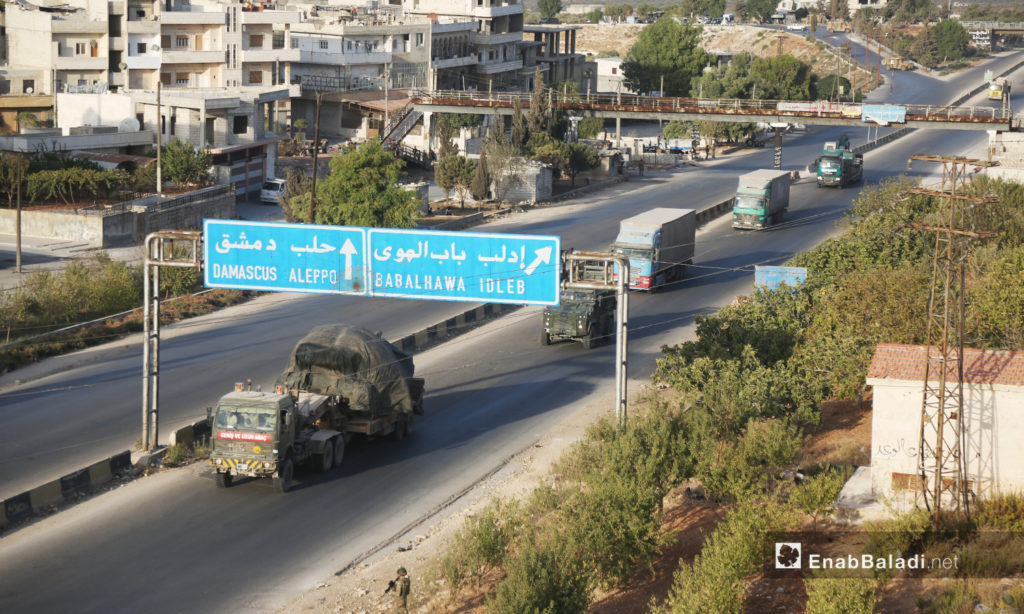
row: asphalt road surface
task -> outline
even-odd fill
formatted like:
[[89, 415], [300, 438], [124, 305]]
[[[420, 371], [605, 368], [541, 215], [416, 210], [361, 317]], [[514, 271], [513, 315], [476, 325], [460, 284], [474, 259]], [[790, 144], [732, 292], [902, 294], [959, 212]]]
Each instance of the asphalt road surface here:
[[[427, 382], [426, 412], [408, 440], [359, 442], [349, 447], [341, 471], [325, 477], [299, 472], [297, 489], [283, 496], [274, 495], [269, 481], [242, 480], [229, 490], [216, 490], [207, 468], [200, 464], [146, 478], [14, 531], [0, 540], [0, 612], [272, 612], [301, 591], [432, 512], [586, 403], [613, 406], [612, 345], [586, 352], [576, 342], [540, 347], [539, 307], [526, 308], [416, 357], [417, 371]], [[314, 324], [343, 321], [382, 331], [392, 339], [470, 307], [464, 303], [276, 295], [170, 328], [162, 345], [162, 419], [165, 426], [196, 419], [237, 381], [251, 377], [256, 384], [270, 385], [284, 366], [291, 346]], [[132, 444], [138, 436], [141, 364], [138, 340], [88, 352], [61, 364], [61, 372], [0, 392], [0, 497], [5, 497]], [[695, 315], [712, 312], [751, 289], [753, 264], [779, 264], [831, 235], [858, 189], [822, 190], [806, 179], [793, 187], [790, 208], [781, 226], [760, 232], [733, 231], [727, 216], [711, 222], [698, 232], [695, 262], [684, 281], [655, 295], [633, 294], [630, 299], [630, 389], [648, 381], [661, 345], [687, 339]], [[772, 164], [769, 148], [705, 168], [649, 175], [597, 194], [585, 202], [523, 214], [474, 230], [561, 235], [564, 248], [603, 249], [613, 240], [618, 220], [656, 206], [694, 207], [728, 198], [740, 173]], [[865, 155], [866, 185], [901, 171], [912, 153], [959, 154], [985, 147], [985, 132], [919, 131]], [[784, 168], [804, 168], [841, 129], [826, 128], [786, 138]], [[926, 97], [945, 100], [980, 82], [984, 66], [957, 83], [929, 82]], [[939, 170], [919, 162], [911, 175]], [[852, 133], [855, 145], [865, 136]]]

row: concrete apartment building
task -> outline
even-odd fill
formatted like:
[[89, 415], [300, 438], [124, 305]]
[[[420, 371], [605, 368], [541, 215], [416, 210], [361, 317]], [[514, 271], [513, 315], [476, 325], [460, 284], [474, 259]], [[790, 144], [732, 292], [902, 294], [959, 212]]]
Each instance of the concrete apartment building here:
[[577, 25], [542, 24], [524, 26], [523, 30], [526, 37], [532, 37], [532, 42], [539, 43], [535, 62], [542, 68], [546, 84], [568, 81], [580, 83], [583, 77], [584, 55], [576, 53], [576, 32], [582, 28]]

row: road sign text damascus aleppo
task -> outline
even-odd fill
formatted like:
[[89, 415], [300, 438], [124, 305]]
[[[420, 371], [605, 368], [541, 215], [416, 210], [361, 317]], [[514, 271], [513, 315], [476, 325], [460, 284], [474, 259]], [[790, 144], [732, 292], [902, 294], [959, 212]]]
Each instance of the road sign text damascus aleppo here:
[[560, 238], [552, 236], [498, 234], [324, 226], [213, 220], [204, 220], [206, 286], [277, 291], [314, 292], [389, 297], [522, 304], [558, 305], [560, 273]]

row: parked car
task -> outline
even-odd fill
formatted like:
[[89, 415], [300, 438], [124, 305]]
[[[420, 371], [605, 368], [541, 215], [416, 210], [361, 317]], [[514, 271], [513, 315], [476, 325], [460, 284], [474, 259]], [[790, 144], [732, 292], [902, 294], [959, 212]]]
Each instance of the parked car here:
[[280, 204], [285, 188], [285, 181], [281, 179], [267, 179], [261, 187], [260, 198], [261, 202], [272, 204]]

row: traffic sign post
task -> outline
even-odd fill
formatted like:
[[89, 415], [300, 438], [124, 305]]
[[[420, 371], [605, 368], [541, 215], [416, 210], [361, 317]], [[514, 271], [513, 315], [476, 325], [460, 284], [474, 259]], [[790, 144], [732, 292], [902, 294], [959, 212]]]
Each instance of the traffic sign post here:
[[560, 241], [559, 237], [545, 236], [383, 229], [368, 229], [371, 250], [369, 266], [372, 295], [405, 298], [475, 301], [499, 303], [557, 305], [559, 301], [559, 267]]
[[560, 238], [555, 236], [517, 235], [248, 222], [224, 220], [204, 220], [205, 286], [226, 288], [519, 304], [557, 305], [559, 301], [560, 266]]
[[364, 228], [328, 226], [267, 223], [204, 219], [205, 270], [204, 280], [207, 287], [261, 290], [367, 295], [365, 256], [366, 233]]

